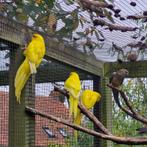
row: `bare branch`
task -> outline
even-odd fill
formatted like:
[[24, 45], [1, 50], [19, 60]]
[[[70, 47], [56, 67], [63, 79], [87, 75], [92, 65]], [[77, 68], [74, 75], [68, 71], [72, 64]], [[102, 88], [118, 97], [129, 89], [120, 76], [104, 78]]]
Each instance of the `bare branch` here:
[[140, 41], [135, 43], [130, 43], [124, 46], [124, 47], [128, 47], [126, 46], [134, 48], [139, 48], [141, 50], [147, 48], [147, 47], [146, 43], [144, 43]]
[[93, 21], [93, 22], [96, 27], [98, 25], [103, 26], [107, 26], [109, 30], [119, 30], [123, 32], [130, 31], [134, 31], [139, 28], [135, 27], [132, 27], [124, 26], [113, 24], [110, 23], [105, 21], [105, 20], [98, 18]]
[[[98, 13], [102, 12], [100, 10], [100, 8], [107, 8], [115, 12], [114, 6], [111, 4], [105, 3], [107, 2], [102, 2], [90, 0], [79, 0], [84, 9], [89, 10], [92, 12], [100, 12]], [[94, 22], [95, 27], [97, 22], [97, 25], [106, 26], [107, 26], [109, 30], [119, 30], [123, 32], [130, 31], [134, 31], [139, 28], [135, 27], [122, 26], [118, 25], [109, 23], [102, 19], [96, 18], [98, 19], [94, 20], [95, 24]]]
[[126, 17], [128, 18], [126, 19], [131, 19], [135, 20], [142, 19], [147, 19], [147, 16], [143, 15], [130, 15]]
[[136, 145], [142, 145], [147, 144], [147, 138], [140, 138], [122, 137], [118, 137], [111, 135], [106, 135], [102, 133], [97, 132], [95, 131], [81, 126], [71, 123], [70, 122], [60, 118], [56, 117], [52, 115], [41, 112], [33, 108], [26, 106], [25, 108], [28, 113], [30, 113], [34, 115], [38, 115], [45, 118], [61, 123], [72, 128], [86, 133], [90, 135], [92, 135], [98, 138], [102, 138], [108, 140], [110, 140], [117, 143], [121, 144]]
[[86, 0], [79, 0], [83, 6], [84, 9], [87, 9], [91, 11], [95, 12], [99, 11], [100, 8], [106, 8], [113, 9], [113, 5], [111, 4], [109, 4], [105, 2], [94, 1]]
[[132, 106], [127, 97], [123, 91], [118, 89], [118, 88], [111, 86], [113, 85], [108, 84], [106, 85], [112, 89], [114, 89], [118, 91], [123, 99], [125, 103], [129, 109], [129, 110], [125, 108], [121, 107], [123, 106], [117, 106], [130, 116], [135, 119], [139, 121], [144, 124], [147, 124], [147, 118], [146, 118], [142, 116], [134, 110]]

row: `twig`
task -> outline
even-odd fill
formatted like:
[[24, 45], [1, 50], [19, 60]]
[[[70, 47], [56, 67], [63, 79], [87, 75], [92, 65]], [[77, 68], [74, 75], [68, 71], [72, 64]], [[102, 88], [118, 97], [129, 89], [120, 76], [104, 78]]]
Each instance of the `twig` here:
[[130, 31], [134, 31], [139, 28], [135, 27], [132, 27], [124, 26], [113, 24], [110, 23], [105, 21], [105, 20], [98, 18], [94, 20], [94, 25], [97, 26], [98, 25], [102, 26], [106, 26], [109, 28], [107, 29], [114, 30], [119, 30], [123, 32]]
[[27, 112], [32, 113], [30, 114], [38, 115], [45, 118], [61, 123], [72, 128], [86, 133], [90, 135], [92, 135], [98, 138], [102, 138], [108, 140], [110, 140], [117, 143], [121, 144], [136, 145], [143, 145], [147, 144], [147, 138], [141, 138], [121, 137], [117, 137], [112, 135], [108, 135], [101, 133], [99, 133], [95, 131], [81, 126], [71, 123], [70, 122], [60, 118], [56, 117], [52, 115], [41, 112], [33, 108], [26, 106], [25, 108]]
[[143, 124], [147, 124], [147, 118], [146, 118], [142, 116], [134, 110], [132, 106], [131, 105], [131, 104], [128, 99], [124, 92], [121, 90], [117, 88], [112, 86], [113, 85], [108, 84], [106, 85], [112, 89], [114, 89], [118, 91], [121, 95], [121, 96], [123, 99], [125, 103], [129, 109], [129, 110], [125, 108], [121, 107], [123, 106], [117, 106], [130, 116], [135, 119], [143, 123]]
[[105, 2], [94, 1], [86, 0], [79, 0], [83, 6], [85, 10], [86, 9], [87, 9], [91, 11], [95, 12], [99, 11], [100, 8], [107, 8], [112, 10], [113, 9], [113, 5], [111, 4], [109, 4]]
[[130, 15], [126, 17], [128, 18], [126, 19], [131, 19], [135, 20], [142, 19], [147, 19], [147, 16], [143, 15]]
[[144, 43], [140, 41], [139, 41], [135, 43], [131, 42], [133, 43], [128, 43], [128, 44], [124, 46], [124, 48], [127, 47], [135, 48], [139, 48], [141, 50], [147, 48], [147, 47], [146, 43]]
[[[89, 10], [92, 12], [100, 12], [100, 8], [107, 8], [113, 11], [115, 11], [114, 8], [115, 7], [111, 4], [105, 3], [107, 2], [102, 2], [91, 0], [79, 0], [84, 9]], [[111, 30], [119, 30], [123, 32], [130, 31], [134, 31], [139, 28], [135, 27], [131, 27], [123, 26], [112, 24], [107, 22], [102, 19], [97, 18], [96, 21], [102, 26], [109, 26], [107, 27]]]

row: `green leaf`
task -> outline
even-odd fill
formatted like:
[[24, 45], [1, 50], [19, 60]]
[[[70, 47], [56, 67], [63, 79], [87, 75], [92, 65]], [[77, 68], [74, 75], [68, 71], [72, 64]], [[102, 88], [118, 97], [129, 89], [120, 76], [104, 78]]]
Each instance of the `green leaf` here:
[[104, 9], [104, 15], [113, 23], [115, 23], [112, 16], [110, 14], [108, 10]]
[[81, 25], [82, 29], [84, 25], [82, 20], [80, 18], [79, 21]]
[[44, 1], [47, 5], [49, 9], [52, 9], [54, 5], [55, 0], [44, 0]]
[[58, 35], [64, 37], [72, 38], [72, 33], [70, 29], [68, 28], [64, 27], [55, 33]]
[[15, 16], [17, 20], [21, 22], [22, 23], [26, 23], [28, 20], [28, 16], [27, 15], [23, 13], [24, 14], [16, 14], [16, 16]]

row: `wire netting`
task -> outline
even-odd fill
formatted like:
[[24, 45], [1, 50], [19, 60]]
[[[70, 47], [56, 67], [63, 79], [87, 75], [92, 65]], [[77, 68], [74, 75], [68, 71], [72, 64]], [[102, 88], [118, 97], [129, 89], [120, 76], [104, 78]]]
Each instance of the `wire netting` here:
[[9, 106], [9, 82], [8, 78], [9, 72], [9, 54], [10, 44], [1, 40], [0, 41], [0, 146], [7, 146], [8, 144], [8, 122]]
[[[93, 89], [93, 82], [92, 75], [76, 68], [54, 60], [48, 60], [44, 59], [41, 64], [35, 77], [35, 79], [32, 75], [24, 88], [22, 92], [22, 96], [21, 103], [16, 102], [16, 99], [14, 93], [14, 79], [18, 68], [20, 64], [24, 59], [21, 49], [17, 46], [7, 41], [1, 40], [0, 45], [0, 108], [0, 146], [21, 146], [21, 143], [31, 146], [34, 144], [34, 146], [39, 147], [53, 146], [58, 147], [62, 146], [67, 147], [76, 147], [74, 146], [83, 147], [89, 147], [93, 146], [93, 137], [84, 133], [79, 132], [78, 139], [77, 142], [74, 136], [74, 130], [66, 126], [39, 116], [33, 117], [34, 116], [29, 116], [24, 113], [26, 105], [33, 107], [42, 112], [53, 115], [60, 118], [68, 120], [69, 122], [73, 122], [72, 118], [69, 114], [69, 106], [68, 99], [59, 92], [54, 90], [53, 82], [63, 87], [64, 87], [64, 82], [69, 76], [70, 72], [75, 71], [80, 75], [82, 85], [82, 89]], [[93, 126], [87, 117], [83, 117], [82, 121], [82, 125], [93, 129]], [[21, 56], [21, 58], [18, 57]]]
[[[68, 77], [70, 73], [70, 72], [75, 71], [79, 73], [79, 74], [82, 78], [81, 80], [83, 89], [93, 89], [93, 87], [92, 80], [90, 75], [84, 72], [74, 68], [68, 65], [66, 65], [60, 62], [57, 62], [53, 60], [44, 60], [41, 65], [36, 76], [36, 82], [38, 81], [35, 86], [35, 90], [36, 94], [35, 99], [35, 108], [41, 111], [69, 121], [69, 122], [73, 122], [72, 118], [69, 114], [69, 106], [68, 99], [60, 93], [54, 89], [53, 83], [55, 83], [61, 86], [62, 87], [64, 87], [64, 82]], [[35, 130], [35, 142], [36, 146], [59, 146], [71, 147], [78, 146], [85, 147], [83, 146], [91, 147], [93, 144], [93, 137], [84, 133], [79, 133], [78, 137], [78, 141], [77, 142], [74, 136], [74, 130], [66, 126], [56, 122], [39, 117], [41, 116], [36, 116], [35, 123], [36, 123]], [[87, 118], [83, 118], [83, 122], [82, 125], [85, 126], [92, 128], [92, 124]]]

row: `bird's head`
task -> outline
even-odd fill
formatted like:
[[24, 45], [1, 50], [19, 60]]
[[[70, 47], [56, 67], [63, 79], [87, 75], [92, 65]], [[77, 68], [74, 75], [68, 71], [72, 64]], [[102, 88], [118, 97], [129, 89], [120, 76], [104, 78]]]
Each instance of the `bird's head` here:
[[43, 37], [39, 34], [35, 33], [34, 35], [33, 33], [32, 39], [37, 40], [44, 41]]
[[71, 71], [70, 76], [73, 75], [71, 76], [75, 76], [79, 77], [79, 76], [76, 72], [72, 72]]
[[125, 77], [129, 75], [129, 71], [127, 69], [123, 69], [123, 68], [119, 70], [119, 74]]

